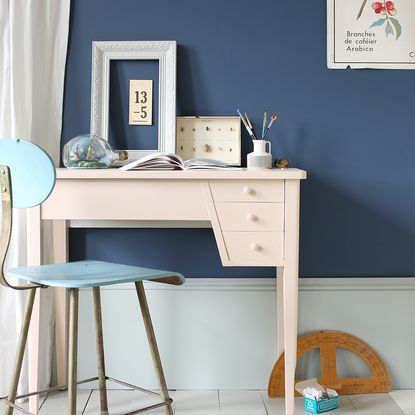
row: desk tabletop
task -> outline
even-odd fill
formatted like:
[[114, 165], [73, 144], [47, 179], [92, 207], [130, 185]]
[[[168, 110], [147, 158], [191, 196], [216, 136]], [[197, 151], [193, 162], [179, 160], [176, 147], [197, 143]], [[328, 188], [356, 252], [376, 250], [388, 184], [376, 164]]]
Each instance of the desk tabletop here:
[[306, 179], [307, 175], [306, 171], [294, 168], [284, 169], [255, 170], [243, 168], [239, 169], [219, 170], [172, 170], [166, 171], [156, 170], [152, 171], [146, 170], [132, 171], [123, 171], [117, 168], [101, 169], [77, 169], [57, 168], [57, 179], [117, 179], [121, 180], [136, 179], [182, 180], [180, 179], [194, 180], [225, 179], [245, 179], [278, 180], [293, 180]]

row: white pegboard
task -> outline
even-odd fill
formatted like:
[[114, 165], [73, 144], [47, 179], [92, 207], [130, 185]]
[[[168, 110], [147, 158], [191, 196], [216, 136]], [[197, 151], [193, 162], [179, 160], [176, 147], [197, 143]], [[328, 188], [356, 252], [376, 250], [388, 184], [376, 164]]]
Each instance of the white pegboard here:
[[223, 161], [230, 165], [240, 166], [241, 162], [241, 127], [240, 118], [236, 116], [189, 116], [187, 117], [177, 117], [176, 126], [176, 151], [183, 159], [190, 159], [198, 157], [210, 158]]

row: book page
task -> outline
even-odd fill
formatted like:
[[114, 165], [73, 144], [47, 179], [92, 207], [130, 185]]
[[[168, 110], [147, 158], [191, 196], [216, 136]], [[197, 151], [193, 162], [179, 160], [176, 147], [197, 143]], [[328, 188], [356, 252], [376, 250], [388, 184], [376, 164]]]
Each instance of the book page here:
[[186, 170], [195, 169], [234, 169], [236, 170], [240, 168], [230, 166], [230, 165], [223, 161], [219, 160], [212, 159], [206, 158], [196, 158], [192, 159], [186, 160], [184, 162], [184, 167]]
[[120, 168], [120, 170], [137, 170], [152, 169], [154, 170], [158, 168], [163, 169], [175, 169], [182, 170], [184, 167], [184, 162], [182, 158], [176, 154], [168, 153], [163, 153], [157, 152], [146, 156], [125, 165]]

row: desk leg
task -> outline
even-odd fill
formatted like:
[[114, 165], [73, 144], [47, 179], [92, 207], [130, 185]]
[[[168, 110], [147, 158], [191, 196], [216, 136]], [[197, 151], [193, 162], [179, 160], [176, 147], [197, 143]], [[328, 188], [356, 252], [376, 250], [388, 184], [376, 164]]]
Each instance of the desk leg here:
[[294, 415], [294, 393], [295, 373], [297, 357], [297, 335], [298, 313], [298, 265], [299, 257], [298, 253], [299, 247], [299, 180], [286, 180], [285, 183], [285, 256], [285, 264], [283, 270], [283, 304], [285, 367], [285, 393], [286, 415]]
[[[67, 290], [62, 288], [54, 288], [54, 295], [55, 317], [55, 343], [56, 357], [57, 379], [57, 384], [62, 385], [67, 383], [67, 349], [68, 345], [67, 308]], [[68, 244], [67, 221], [63, 220], [54, 220], [52, 225], [53, 233], [53, 263], [63, 263], [68, 261]]]
[[285, 383], [286, 415], [293, 415], [294, 411], [294, 393], [295, 373], [297, 356], [296, 352], [297, 346], [297, 336], [298, 292], [298, 276], [295, 270], [286, 266], [284, 269], [284, 285], [283, 289], [284, 303], [284, 332], [285, 370]]
[[[39, 339], [40, 317], [40, 303], [41, 291], [40, 289], [35, 298], [28, 337], [28, 359], [29, 391], [33, 392], [39, 390], [38, 382]], [[41, 230], [40, 207], [38, 206], [27, 210], [27, 262], [29, 266], [41, 265], [42, 239]], [[39, 402], [39, 397], [37, 395], [29, 397], [29, 411], [34, 414], [38, 414]]]
[[284, 351], [284, 337], [285, 339], [284, 330], [284, 294], [283, 296], [284, 288], [284, 282], [283, 267], [277, 267], [277, 300], [277, 359]]

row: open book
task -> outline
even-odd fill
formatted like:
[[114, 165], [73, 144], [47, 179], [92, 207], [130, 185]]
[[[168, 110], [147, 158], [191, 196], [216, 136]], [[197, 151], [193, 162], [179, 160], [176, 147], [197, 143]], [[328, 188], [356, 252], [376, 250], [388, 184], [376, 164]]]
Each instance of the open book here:
[[237, 169], [228, 165], [224, 162], [217, 160], [205, 158], [198, 158], [186, 160], [183, 160], [179, 155], [170, 153], [153, 153], [120, 167], [120, 170], [179, 170], [202, 169]]

